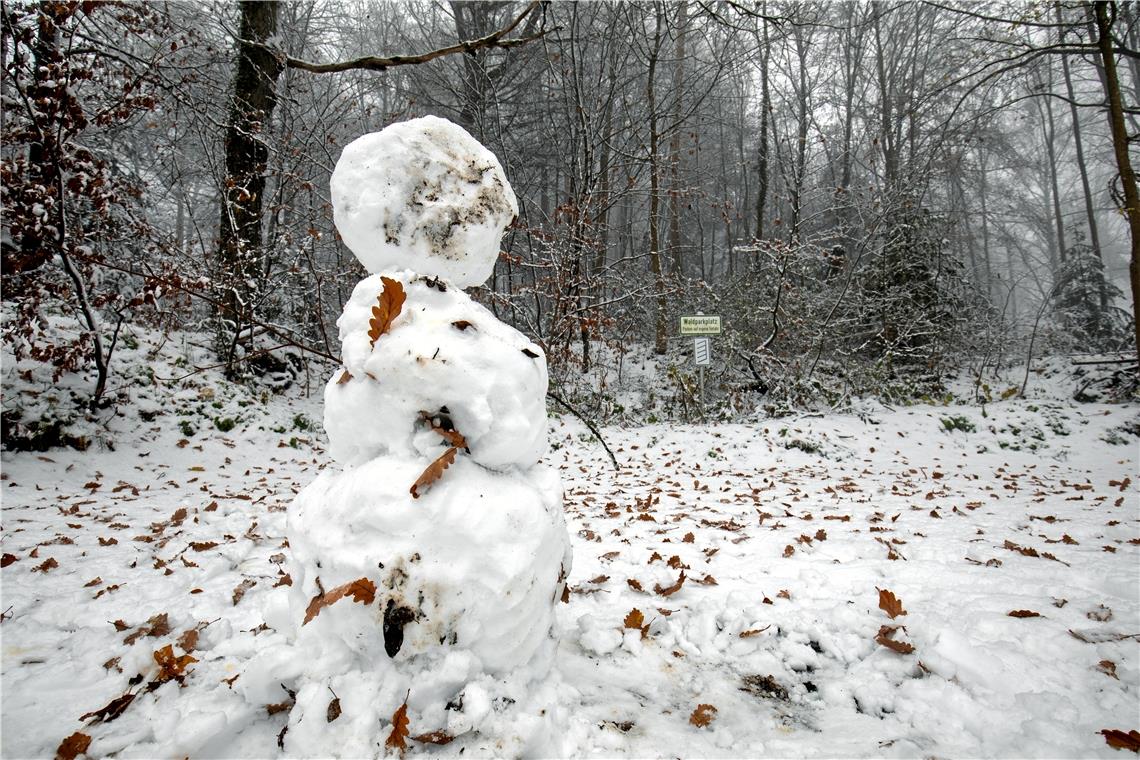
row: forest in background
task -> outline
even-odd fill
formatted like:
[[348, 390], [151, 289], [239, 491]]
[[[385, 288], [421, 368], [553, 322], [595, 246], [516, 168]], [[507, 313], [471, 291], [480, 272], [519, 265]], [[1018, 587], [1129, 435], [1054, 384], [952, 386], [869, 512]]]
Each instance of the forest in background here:
[[[137, 329], [201, 331], [234, 379], [297, 373], [310, 360], [337, 362], [336, 317], [364, 272], [334, 230], [327, 181], [344, 144], [395, 121], [431, 113], [457, 121], [499, 156], [521, 204], [493, 277], [475, 294], [486, 306], [546, 348], [553, 386], [596, 418], [620, 417], [620, 368], [632, 357], [649, 364], [668, 413], [688, 414], [697, 391], [689, 341], [677, 336], [677, 316], [701, 311], [724, 318], [708, 391], [719, 415], [842, 400], [869, 392], [886, 399], [938, 398], [949, 376], [970, 371], [982, 400], [990, 395], [986, 372], [1036, 354], [1136, 352], [1140, 211], [1133, 168], [1140, 131], [1140, 10], [1135, 3], [741, 2], [419, 2], [111, 3], [42, 1], [3, 4], [3, 336], [14, 360], [42, 362], [85, 383], [76, 400], [98, 409], [117, 402], [115, 350]], [[16, 419], [6, 367], [5, 439]]]

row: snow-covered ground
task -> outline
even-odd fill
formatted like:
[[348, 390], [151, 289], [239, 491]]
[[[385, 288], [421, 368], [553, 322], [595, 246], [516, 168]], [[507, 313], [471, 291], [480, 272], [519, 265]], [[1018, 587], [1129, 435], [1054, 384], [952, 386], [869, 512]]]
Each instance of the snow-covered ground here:
[[[560, 469], [575, 557], [568, 602], [557, 610], [561, 642], [556, 664], [565, 756], [1117, 757], [1099, 731], [1140, 729], [1140, 512], [1137, 437], [1136, 405], [1077, 404], [1056, 396], [972, 406], [863, 407], [859, 415], [801, 416], [742, 425], [661, 425], [603, 431], [623, 466], [617, 471], [579, 422], [553, 417], [548, 462]], [[290, 394], [241, 409], [247, 420], [225, 432], [207, 424], [190, 435], [164, 414], [120, 437], [116, 449], [3, 454], [1, 744], [5, 758], [49, 756], [76, 731], [91, 737], [88, 755], [132, 757], [273, 757], [291, 699], [284, 689], [264, 705], [250, 705], [240, 682], [252, 658], [283, 638], [273, 627], [286, 593], [285, 509], [329, 461], [320, 431], [305, 430], [321, 417], [319, 401]], [[461, 738], [445, 746], [408, 741], [410, 754], [479, 755], [494, 751]], [[880, 606], [880, 589], [894, 593], [907, 613], [892, 619]], [[136, 695], [121, 709], [80, 720], [127, 693]], [[383, 755], [390, 724], [375, 726], [375, 754]], [[160, 668], [154, 653], [172, 645]], [[195, 393], [212, 406], [206, 384]]]

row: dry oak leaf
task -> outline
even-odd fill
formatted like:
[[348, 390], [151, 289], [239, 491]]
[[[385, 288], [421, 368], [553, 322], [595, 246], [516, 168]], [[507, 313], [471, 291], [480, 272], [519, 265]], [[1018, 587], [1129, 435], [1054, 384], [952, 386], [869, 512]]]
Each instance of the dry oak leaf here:
[[198, 660], [187, 654], [177, 657], [173, 653], [173, 645], [169, 644], [154, 652], [153, 656], [160, 669], [156, 682], [163, 683], [172, 680], [177, 680], [180, 684], [185, 676], [186, 667]]
[[321, 610], [347, 596], [352, 598], [356, 602], [366, 605], [371, 604], [375, 600], [376, 585], [366, 577], [363, 577], [342, 585], [322, 594], [319, 594], [312, 599], [307, 607], [303, 625], [308, 623], [319, 614]]
[[85, 754], [91, 742], [91, 737], [80, 732], [76, 732], [63, 740], [57, 749], [56, 754], [56, 760], [75, 760], [80, 754]]
[[431, 425], [432, 431], [438, 434], [452, 447], [466, 449], [468, 445], [464, 437], [458, 430], [450, 429], [446, 429], [433, 423]]
[[420, 490], [430, 485], [439, 479], [447, 468], [454, 463], [458, 449], [452, 446], [442, 455], [429, 465], [410, 488], [410, 492], [414, 498], [418, 498], [421, 494]]
[[346, 368], [342, 373], [340, 377], [337, 381], [338, 385], [346, 383], [353, 379], [352, 375], [351, 375]]
[[1120, 680], [1116, 673], [1116, 664], [1112, 661], [1107, 659], [1099, 661], [1097, 670], [1117, 680]]
[[741, 638], [750, 638], [756, 636], [765, 631], [769, 629], [771, 626], [770, 624], [762, 628], [745, 630], [740, 633], [739, 636]]
[[342, 712], [339, 697], [334, 696], [333, 700], [331, 700], [327, 708], [326, 715], [326, 722], [330, 723], [333, 722], [339, 718]]
[[627, 579], [627, 583], [629, 587], [636, 591], [644, 593], [644, 589], [642, 585], [639, 580], [632, 578]]
[[1140, 731], [1135, 730], [1131, 730], [1126, 733], [1122, 730], [1110, 729], [1106, 729], [1099, 732], [1105, 737], [1107, 745], [1116, 749], [1127, 749], [1140, 754]]
[[906, 615], [907, 611], [903, 607], [901, 601], [890, 590], [878, 589], [879, 593], [879, 608], [885, 612], [891, 619]]
[[53, 558], [48, 558], [41, 564], [33, 568], [32, 572], [46, 572], [59, 566], [57, 561]]
[[392, 729], [385, 742], [385, 746], [391, 749], [399, 749], [402, 753], [408, 748], [404, 740], [409, 737], [408, 727], [409, 721], [407, 714], [407, 702], [405, 701], [396, 711], [392, 717]]
[[18, 561], [18, 557], [10, 553], [4, 553], [0, 561], [0, 568], [9, 566], [11, 564]]
[[392, 323], [398, 316], [406, 299], [406, 295], [401, 284], [397, 281], [387, 277], [382, 277], [383, 291], [378, 297], [376, 305], [372, 307], [372, 318], [369, 322], [369, 330], [368, 335], [373, 346], [377, 339], [388, 332]]
[[699, 728], [708, 726], [713, 720], [717, 712], [717, 708], [710, 704], [705, 704], [701, 703], [696, 707], [690, 716], [689, 721], [690, 724]]
[[133, 693], [127, 692], [114, 699], [104, 707], [98, 710], [87, 713], [81, 716], [78, 720], [83, 721], [89, 718], [94, 718], [94, 723], [105, 722], [111, 722], [120, 716], [133, 701], [136, 695]]
[[445, 745], [454, 740], [455, 737], [443, 731], [436, 731], [415, 736], [411, 738], [416, 742], [440, 745]]
[[634, 608], [628, 613], [623, 622], [624, 627], [628, 629], [635, 629], [640, 630], [644, 624], [644, 616], [642, 612], [636, 608]]
[[675, 584], [668, 587], [663, 587], [655, 583], [654, 590], [657, 594], [668, 597], [680, 590], [686, 580], [685, 571], [681, 569], [679, 577]]
[[232, 593], [232, 602], [235, 607], [241, 600], [247, 591], [255, 586], [257, 581], [252, 579], [246, 578], [239, 585], [235, 587]]
[[908, 654], [914, 651], [914, 646], [908, 643], [894, 640], [893, 636], [895, 632], [900, 627], [883, 625], [876, 636], [874, 641], [900, 654]]
[[1022, 609], [1024, 610], [1013, 610], [1006, 614], [1009, 616], [1016, 618], [1026, 618], [1041, 617], [1040, 613], [1034, 611]]
[[795, 548], [790, 544], [785, 547], [782, 555], [786, 558], [790, 557], [795, 553]]
[[200, 631], [196, 628], [191, 628], [182, 633], [177, 640], [177, 644], [187, 653], [192, 652], [197, 646]]
[[[131, 645], [142, 636], [159, 637], [166, 635], [171, 632], [167, 613], [160, 613], [153, 616], [144, 624], [124, 639], [124, 644]], [[115, 627], [118, 628], [117, 622]]]

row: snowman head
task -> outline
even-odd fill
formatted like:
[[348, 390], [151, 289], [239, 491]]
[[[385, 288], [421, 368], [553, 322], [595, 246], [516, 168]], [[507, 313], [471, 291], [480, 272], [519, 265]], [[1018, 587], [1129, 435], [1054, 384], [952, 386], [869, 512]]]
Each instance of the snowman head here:
[[366, 134], [345, 147], [330, 179], [334, 220], [343, 240], [370, 273], [408, 269], [423, 275], [443, 278], [462, 288], [483, 283], [492, 272], [503, 232], [518, 213], [517, 201], [498, 159], [461, 127], [445, 119], [429, 116], [393, 124], [378, 132]]

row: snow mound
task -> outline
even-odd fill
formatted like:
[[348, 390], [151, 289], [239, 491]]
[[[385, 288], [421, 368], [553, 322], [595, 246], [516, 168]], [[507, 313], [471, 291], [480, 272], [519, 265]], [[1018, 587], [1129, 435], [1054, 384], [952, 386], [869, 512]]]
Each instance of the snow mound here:
[[[538, 465], [524, 472], [496, 473], [462, 457], [418, 499], [408, 492], [423, 468], [423, 458], [387, 455], [351, 469], [324, 472], [298, 495], [288, 512], [290, 590], [287, 608], [268, 615], [287, 641], [265, 649], [244, 669], [238, 688], [249, 705], [279, 700], [283, 683], [295, 698], [281, 742], [289, 756], [373, 757], [379, 752], [378, 729], [404, 708], [412, 736], [434, 735], [478, 755], [557, 755], [566, 718], [559, 706], [560, 675], [553, 668], [556, 649], [555, 606], [571, 561], [558, 475], [553, 469]], [[363, 577], [376, 588], [372, 599], [341, 598], [310, 615], [312, 599]], [[327, 719], [333, 698], [343, 711]]]
[[493, 469], [526, 468], [537, 462], [547, 449], [547, 423], [545, 401], [548, 378], [543, 350], [459, 290], [405, 271], [391, 276], [403, 286], [407, 299], [389, 331], [373, 343], [368, 334], [372, 309], [384, 287], [379, 274], [360, 281], [338, 321], [345, 370], [353, 379], [343, 382], [343, 371], [335, 372], [325, 391], [325, 425], [333, 458], [347, 465], [359, 464], [382, 454], [439, 456], [441, 438], [421, 416], [421, 411], [442, 423], [445, 419], [465, 437], [472, 460]]
[[[372, 671], [393, 663], [413, 672], [423, 671], [414, 660], [422, 654], [466, 652], [475, 658], [474, 672], [502, 673], [531, 663], [541, 678], [551, 662], [532, 662], [543, 643], [549, 639], [555, 603], [570, 562], [569, 545], [561, 509], [561, 488], [554, 470], [540, 466], [519, 474], [495, 473], [460, 456], [440, 480], [417, 499], [408, 491], [423, 469], [423, 458], [387, 456], [341, 472], [325, 472], [299, 495], [289, 512], [288, 527], [292, 557], [292, 619], [300, 624], [311, 600], [322, 592], [366, 576], [377, 585], [375, 604], [361, 605], [345, 600], [327, 607], [300, 629], [299, 642], [307, 651], [337, 649], [355, 666]], [[456, 694], [442, 695], [444, 703]]]
[[381, 131], [362, 136], [345, 147], [330, 180], [335, 223], [343, 240], [370, 273], [408, 267], [422, 274], [445, 278], [460, 288], [481, 284], [490, 275], [497, 257], [502, 233], [518, 213], [517, 201], [498, 159], [462, 128], [445, 119], [429, 116], [390, 125]]

